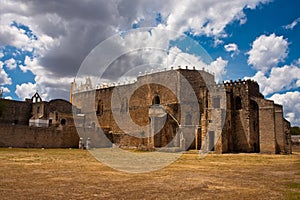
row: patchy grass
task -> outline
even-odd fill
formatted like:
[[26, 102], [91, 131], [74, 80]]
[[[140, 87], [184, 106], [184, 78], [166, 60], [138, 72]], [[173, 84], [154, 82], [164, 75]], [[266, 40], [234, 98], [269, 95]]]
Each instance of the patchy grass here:
[[176, 161], [170, 165], [158, 171], [139, 174], [130, 174], [114, 170], [99, 162], [90, 155], [88, 151], [73, 149], [15, 149], [1, 148], [0, 153], [0, 189], [1, 199], [127, 199], [300, 199], [300, 153], [296, 152], [292, 155], [233, 154], [227, 154], [221, 155], [211, 154], [200, 160], [196, 151], [190, 151], [183, 155]]

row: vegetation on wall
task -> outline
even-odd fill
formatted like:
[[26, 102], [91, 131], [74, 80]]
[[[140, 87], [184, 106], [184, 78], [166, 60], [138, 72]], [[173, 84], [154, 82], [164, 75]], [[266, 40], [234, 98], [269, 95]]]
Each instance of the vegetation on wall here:
[[300, 135], [300, 127], [296, 126], [292, 127], [291, 128], [291, 135]]

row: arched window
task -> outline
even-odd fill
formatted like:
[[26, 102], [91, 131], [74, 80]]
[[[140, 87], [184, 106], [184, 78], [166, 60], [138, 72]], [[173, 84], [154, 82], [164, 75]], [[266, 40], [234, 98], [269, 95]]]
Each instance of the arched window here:
[[152, 101], [152, 105], [159, 105], [160, 103], [160, 97], [157, 95], [155, 95]]
[[66, 119], [61, 119], [61, 125], [66, 125]]
[[242, 109], [242, 101], [240, 97], [238, 95], [235, 100], [235, 104], [236, 110], [238, 110]]
[[33, 103], [43, 102], [42, 101], [42, 100], [39, 94], [38, 93], [37, 91], [32, 97], [31, 99]]

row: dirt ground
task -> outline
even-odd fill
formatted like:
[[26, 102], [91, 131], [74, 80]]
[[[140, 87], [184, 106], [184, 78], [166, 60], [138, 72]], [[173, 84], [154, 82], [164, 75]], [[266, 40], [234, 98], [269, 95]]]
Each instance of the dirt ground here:
[[219, 155], [211, 154], [202, 159], [198, 158], [198, 151], [189, 151], [172, 164], [158, 171], [145, 173], [126, 173], [109, 168], [92, 157], [88, 151], [75, 149], [17, 149], [1, 148], [0, 153], [0, 199], [300, 199], [300, 148], [291, 155], [234, 154]]

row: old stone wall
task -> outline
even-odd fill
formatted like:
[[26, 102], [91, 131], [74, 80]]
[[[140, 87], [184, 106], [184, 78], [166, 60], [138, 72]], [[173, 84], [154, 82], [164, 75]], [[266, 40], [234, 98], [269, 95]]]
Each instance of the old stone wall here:
[[274, 102], [269, 100], [262, 99], [258, 99], [256, 100], [259, 106], [259, 131], [260, 139], [259, 137], [260, 145], [260, 152], [263, 153], [276, 153], [276, 145], [275, 124], [275, 113]]
[[29, 119], [31, 116], [31, 102], [29, 101], [17, 101], [5, 99], [0, 99], [0, 123], [9, 124], [17, 124], [26, 125], [29, 123]]
[[[84, 115], [85, 127], [88, 127], [92, 123], [100, 124], [100, 128], [109, 130], [111, 134], [111, 140], [115, 143], [127, 146], [132, 145], [144, 144], [145, 140], [137, 139], [124, 133], [149, 134], [149, 126], [152, 122], [149, 118], [149, 108], [154, 104], [161, 104], [167, 112], [169, 117], [172, 116], [172, 120], [168, 121], [166, 125], [159, 134], [152, 138], [154, 146], [159, 147], [164, 146], [173, 138], [179, 124], [183, 127], [184, 125], [199, 126], [197, 131], [185, 130], [200, 139], [191, 142], [191, 148], [199, 148], [205, 145], [209, 149], [213, 143], [217, 143], [213, 149], [216, 153], [237, 152], [252, 152], [273, 153], [288, 152], [290, 148], [288, 141], [289, 133], [289, 124], [285, 122], [282, 113], [282, 107], [274, 105], [274, 102], [264, 99], [263, 95], [259, 92], [259, 86], [257, 82], [249, 80], [230, 81], [217, 86], [214, 81], [214, 76], [202, 70], [199, 71], [179, 68], [168, 71], [158, 72], [147, 74], [137, 77], [137, 82], [123, 85], [110, 85], [102, 86], [96, 90], [92, 91], [82, 91], [73, 95], [73, 102], [80, 110], [85, 110]], [[195, 93], [199, 110], [195, 111], [188, 88], [191, 86]], [[217, 125], [217, 128], [213, 127], [215, 121], [219, 121], [223, 116], [225, 119], [224, 124]], [[223, 132], [219, 138], [216, 132]], [[181, 113], [182, 108], [188, 113]], [[88, 117], [95, 114], [96, 118]], [[194, 118], [198, 113], [200, 118]], [[226, 90], [220, 92], [222, 88]], [[132, 124], [128, 123], [130, 120]]]
[[292, 142], [290, 130], [291, 126], [290, 122], [285, 119], [284, 120], [284, 130], [285, 140], [285, 144], [284, 149], [285, 147], [285, 152], [283, 153], [291, 154], [292, 152]]
[[51, 127], [47, 128], [37, 127], [31, 127], [20, 125], [10, 125], [0, 124], [0, 147], [14, 147], [37, 148], [77, 148], [78, 146], [79, 138], [75, 127], [70, 126], [64, 127]]
[[223, 138], [227, 136], [227, 140], [225, 139], [223, 140], [227, 142], [228, 148], [222, 148], [227, 152], [259, 152], [259, 131], [258, 122], [259, 118], [258, 113], [258, 105], [250, 99], [254, 97], [260, 99], [259, 87], [257, 83], [249, 80], [245, 81], [239, 80], [237, 81], [232, 81], [224, 83], [227, 95], [227, 114], [223, 131]]
[[284, 153], [285, 149], [285, 141], [284, 126], [283, 111], [282, 106], [274, 104], [275, 114], [275, 127], [276, 149], [276, 153]]

